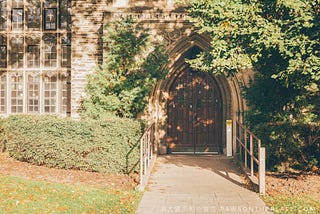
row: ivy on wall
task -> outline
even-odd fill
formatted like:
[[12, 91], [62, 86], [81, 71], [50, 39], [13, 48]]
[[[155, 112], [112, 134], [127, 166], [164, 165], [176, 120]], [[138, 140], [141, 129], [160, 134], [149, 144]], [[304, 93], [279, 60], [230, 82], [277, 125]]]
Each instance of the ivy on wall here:
[[154, 40], [150, 33], [144, 28], [141, 23], [134, 23], [132, 19], [128, 18], [110, 23], [106, 28], [104, 38], [107, 48], [106, 56], [104, 65], [100, 67], [92, 74], [88, 76], [88, 83], [86, 87], [86, 92], [87, 96], [83, 102], [82, 111], [83, 116], [88, 116], [92, 118], [99, 118], [102, 113], [110, 112], [120, 117], [135, 118], [143, 111], [146, 105], [150, 91], [157, 81], [164, 78], [166, 71], [164, 67], [168, 60], [163, 45]]

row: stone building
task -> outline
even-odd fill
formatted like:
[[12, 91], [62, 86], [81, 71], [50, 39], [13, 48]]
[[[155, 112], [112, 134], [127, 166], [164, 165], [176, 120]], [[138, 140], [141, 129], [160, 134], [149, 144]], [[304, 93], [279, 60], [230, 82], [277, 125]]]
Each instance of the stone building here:
[[150, 121], [157, 122], [158, 138], [161, 151], [178, 152], [192, 152], [227, 153], [228, 147], [226, 140], [227, 126], [227, 120], [238, 120], [245, 107], [239, 91], [239, 85], [247, 83], [250, 76], [248, 71], [241, 72], [236, 76], [231, 78], [221, 75], [217, 77], [192, 70], [184, 60], [210, 47], [210, 37], [196, 33], [191, 24], [187, 21], [184, 9], [181, 5], [174, 4], [174, 0], [0, 0], [0, 115], [7, 115], [20, 113], [53, 114], [67, 115], [75, 118], [79, 117], [79, 106], [85, 94], [86, 75], [94, 71], [97, 65], [103, 63], [103, 42], [102, 38], [105, 24], [115, 19], [128, 16], [141, 23], [152, 32], [155, 37], [166, 42], [170, 61], [168, 66], [169, 72], [167, 78], [156, 85], [150, 99], [149, 112]]

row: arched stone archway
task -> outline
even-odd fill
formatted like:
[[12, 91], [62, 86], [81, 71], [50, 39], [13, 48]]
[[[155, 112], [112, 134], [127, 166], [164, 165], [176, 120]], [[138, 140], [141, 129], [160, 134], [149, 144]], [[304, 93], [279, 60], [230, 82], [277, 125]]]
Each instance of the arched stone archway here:
[[[168, 112], [168, 107], [170, 100], [170, 90], [179, 76], [180, 75], [185, 72], [190, 72], [190, 68], [185, 59], [195, 56], [200, 51], [205, 50], [210, 47], [210, 37], [193, 33], [188, 36], [183, 38], [182, 38], [168, 48], [170, 62], [168, 66], [169, 71], [166, 78], [158, 83], [154, 90], [150, 100], [150, 108], [152, 117], [151, 119], [157, 123], [157, 141], [160, 155], [162, 154], [170, 152], [170, 146], [168, 140], [166, 140], [168, 136], [168, 127], [171, 115]], [[244, 102], [240, 94], [240, 85], [248, 81], [247, 74], [247, 70], [245, 75], [243, 76], [241, 72], [233, 77], [228, 77], [225, 75], [214, 76], [210, 74], [218, 89], [221, 97], [221, 109], [219, 112], [220, 124], [218, 125], [219, 129], [219, 153], [226, 154], [226, 120], [231, 120], [235, 121], [242, 118], [241, 114], [244, 110], [245, 107]]]

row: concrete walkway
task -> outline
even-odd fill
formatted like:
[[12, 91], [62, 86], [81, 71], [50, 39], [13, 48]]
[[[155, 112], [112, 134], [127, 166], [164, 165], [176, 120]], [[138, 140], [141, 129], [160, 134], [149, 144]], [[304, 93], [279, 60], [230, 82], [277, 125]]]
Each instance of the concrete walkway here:
[[202, 213], [240, 213], [238, 214], [255, 213], [260, 214], [269, 213], [268, 208], [257, 194], [243, 187], [243, 177], [240, 170], [233, 159], [222, 156], [201, 156], [174, 155], [170, 156], [159, 156], [155, 166], [154, 171], [151, 176], [150, 180], [137, 211], [138, 214], [191, 213], [195, 214]]

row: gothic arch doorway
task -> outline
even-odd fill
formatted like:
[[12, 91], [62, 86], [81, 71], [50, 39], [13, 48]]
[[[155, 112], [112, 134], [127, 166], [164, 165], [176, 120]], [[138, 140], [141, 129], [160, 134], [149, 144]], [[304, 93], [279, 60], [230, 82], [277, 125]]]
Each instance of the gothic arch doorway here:
[[[227, 141], [227, 120], [235, 121], [241, 121], [243, 112], [245, 108], [245, 104], [240, 94], [240, 84], [246, 85], [250, 79], [250, 75], [246, 75], [248, 71], [239, 72], [234, 76], [227, 77], [225, 74], [217, 75], [213, 75], [192, 70], [185, 59], [192, 59], [200, 52], [210, 47], [210, 38], [205, 35], [200, 35], [192, 32], [188, 37], [184, 37], [178, 41], [172, 44], [168, 50], [170, 62], [167, 67], [169, 71], [167, 77], [156, 85], [149, 101], [150, 120], [156, 123], [156, 141], [159, 154], [178, 153], [189, 153], [193, 154], [197, 153], [214, 154], [218, 153], [227, 155], [229, 150], [235, 148], [235, 138], [231, 136], [233, 141]], [[201, 87], [202, 84], [201, 94], [205, 94], [206, 99], [202, 98], [198, 95], [199, 91], [197, 87]], [[232, 127], [232, 134], [235, 130], [234, 124]], [[191, 103], [192, 109], [189, 108]]]
[[222, 134], [222, 104], [221, 93], [215, 80], [210, 74], [198, 71], [195, 71], [187, 67], [176, 77], [169, 89], [169, 98], [167, 104], [167, 113], [168, 117], [167, 126], [167, 134], [166, 141], [169, 153], [216, 154], [222, 153], [222, 144], [221, 140]]

